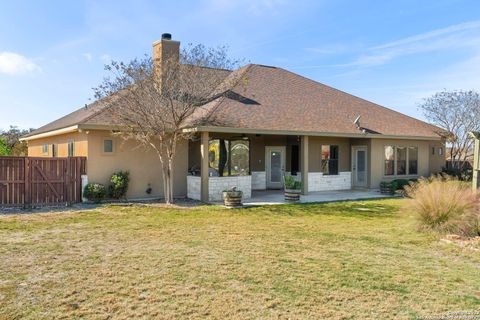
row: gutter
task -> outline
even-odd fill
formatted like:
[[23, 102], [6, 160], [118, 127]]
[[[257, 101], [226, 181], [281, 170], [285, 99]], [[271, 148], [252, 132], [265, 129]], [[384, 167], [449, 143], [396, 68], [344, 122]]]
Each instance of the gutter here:
[[[366, 133], [349, 133], [327, 132], [303, 131], [279, 130], [273, 130], [227, 127], [203, 126], [185, 129], [182, 131], [191, 133], [198, 132], [232, 133], [237, 134], [262, 134], [279, 135], [302, 136], [334, 137], [353, 138], [387, 139], [421, 140], [438, 141], [442, 140], [441, 136], [436, 137], [420, 136], [387, 135]], [[31, 136], [20, 138], [20, 141], [27, 141], [63, 134], [85, 130], [119, 130], [119, 127], [109, 125], [82, 124], [37, 134]]]
[[75, 132], [81, 132], [85, 130], [105, 130], [110, 131], [115, 130], [119, 130], [119, 128], [111, 125], [107, 125], [85, 124], [79, 124], [75, 125], [42, 133], [36, 134], [29, 136], [20, 138], [19, 141], [27, 141], [39, 139], [58, 135]]
[[36, 134], [29, 136], [20, 138], [19, 140], [22, 141], [27, 141], [32, 140], [39, 139], [52, 136], [69, 133], [78, 131], [80, 126], [76, 125], [72, 125], [74, 126], [71, 126], [42, 133]]
[[207, 126], [200, 126], [198, 127], [184, 129], [184, 132], [209, 132], [224, 133], [247, 134], [262, 134], [281, 135], [304, 136], [334, 137], [357, 138], [386, 139], [394, 139], [417, 140], [424, 140], [441, 141], [442, 139], [439, 135], [438, 137], [432, 136], [418, 136], [388, 135], [365, 133], [349, 133], [327, 132], [303, 131], [279, 130], [252, 129], [248, 128], [221, 127]]

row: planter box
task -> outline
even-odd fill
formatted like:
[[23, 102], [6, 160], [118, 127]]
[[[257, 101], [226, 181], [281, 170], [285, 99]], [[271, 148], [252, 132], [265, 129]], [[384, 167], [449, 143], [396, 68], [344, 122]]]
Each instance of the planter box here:
[[240, 207], [242, 206], [242, 202], [243, 192], [241, 191], [226, 191], [224, 192], [223, 193], [224, 205], [227, 207]]
[[289, 202], [298, 202], [300, 199], [301, 190], [297, 189], [285, 189], [284, 194], [285, 200]]

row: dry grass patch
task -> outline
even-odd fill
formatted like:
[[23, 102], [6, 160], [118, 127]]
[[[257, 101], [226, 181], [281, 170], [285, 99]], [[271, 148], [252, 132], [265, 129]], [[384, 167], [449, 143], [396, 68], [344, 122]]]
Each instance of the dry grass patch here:
[[428, 179], [424, 178], [406, 188], [407, 194], [412, 198], [407, 202], [410, 210], [417, 214], [421, 228], [435, 230], [444, 233], [450, 233], [470, 237], [480, 236], [480, 193], [472, 190], [471, 185], [450, 177], [435, 176]]
[[233, 210], [205, 206], [191, 209], [111, 206], [88, 212], [58, 213], [21, 216], [0, 217], [0, 319], [41, 319], [64, 318], [108, 319], [153, 318], [166, 319], [189, 318], [263, 318], [404, 319], [447, 311], [479, 309], [480, 303], [480, 254], [441, 242], [432, 234], [416, 233], [414, 216], [398, 213], [402, 200], [384, 200], [327, 204], [278, 206]]

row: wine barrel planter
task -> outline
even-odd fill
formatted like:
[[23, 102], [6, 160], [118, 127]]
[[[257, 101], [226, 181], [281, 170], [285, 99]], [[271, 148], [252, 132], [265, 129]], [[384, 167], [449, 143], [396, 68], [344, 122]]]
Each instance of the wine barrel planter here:
[[300, 199], [301, 190], [295, 189], [285, 189], [284, 192], [285, 201], [290, 202], [298, 202]]
[[225, 206], [230, 208], [235, 207], [240, 207], [242, 206], [242, 202], [243, 192], [241, 191], [225, 191], [223, 192], [224, 204]]

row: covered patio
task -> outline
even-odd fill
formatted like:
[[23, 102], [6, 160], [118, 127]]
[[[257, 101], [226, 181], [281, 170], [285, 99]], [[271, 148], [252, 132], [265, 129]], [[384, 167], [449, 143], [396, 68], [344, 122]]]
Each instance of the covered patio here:
[[[204, 132], [199, 132], [194, 140], [189, 142], [188, 160], [189, 164], [189, 173], [187, 177], [187, 198], [215, 203], [223, 200], [222, 192], [233, 187], [243, 191], [245, 203], [283, 203], [283, 177], [289, 175], [301, 182], [303, 201], [310, 202], [332, 201], [355, 198], [371, 198], [373, 194], [358, 193], [352, 189], [367, 189], [368, 178], [366, 157], [368, 140], [361, 138], [339, 137], [324, 137], [292, 134], [287, 132], [272, 134], [256, 131], [252, 133], [230, 132]], [[336, 193], [342, 190], [349, 191], [348, 193]]]

